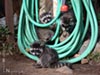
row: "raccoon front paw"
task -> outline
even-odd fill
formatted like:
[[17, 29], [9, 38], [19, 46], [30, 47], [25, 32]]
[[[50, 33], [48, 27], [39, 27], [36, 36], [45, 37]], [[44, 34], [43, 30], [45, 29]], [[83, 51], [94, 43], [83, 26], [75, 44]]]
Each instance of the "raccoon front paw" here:
[[32, 65], [36, 68], [41, 68], [43, 67], [39, 64], [34, 64]]
[[67, 66], [71, 69], [73, 69], [72, 65], [74, 64], [71, 63], [67, 63]]

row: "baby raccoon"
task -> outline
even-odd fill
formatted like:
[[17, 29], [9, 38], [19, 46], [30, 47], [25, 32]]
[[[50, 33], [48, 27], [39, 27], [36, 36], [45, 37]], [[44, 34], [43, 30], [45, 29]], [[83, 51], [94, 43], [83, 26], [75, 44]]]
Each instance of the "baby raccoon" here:
[[60, 17], [61, 23], [61, 29], [64, 31], [69, 31], [67, 32], [71, 33], [75, 26], [76, 22], [75, 16], [73, 10], [70, 10], [66, 12], [62, 12]]
[[[42, 27], [36, 27], [36, 29], [38, 36], [39, 39], [45, 42], [51, 40], [51, 39], [54, 35], [54, 32], [51, 28], [51, 26], [49, 27], [40, 28]], [[46, 12], [40, 15], [40, 22], [43, 24], [45, 24], [51, 21], [52, 20], [52, 16], [51, 13], [47, 12]]]
[[37, 32], [39, 39], [45, 42], [50, 41], [48, 40], [52, 40], [51, 39], [54, 35], [54, 33], [51, 29], [47, 28], [37, 28]]
[[71, 65], [72, 64], [68, 63], [59, 62], [58, 54], [54, 49], [50, 48], [49, 47], [45, 45], [46, 44], [39, 41], [34, 42], [31, 46], [30, 51], [31, 54], [37, 56], [39, 59], [35, 65], [33, 65], [37, 68], [57, 68], [67, 65], [65, 66], [71, 67]]

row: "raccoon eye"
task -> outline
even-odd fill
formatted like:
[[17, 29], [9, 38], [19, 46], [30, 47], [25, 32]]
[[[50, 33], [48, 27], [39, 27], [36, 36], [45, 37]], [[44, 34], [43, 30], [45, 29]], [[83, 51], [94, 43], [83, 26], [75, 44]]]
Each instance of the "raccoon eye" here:
[[48, 22], [50, 22], [50, 19], [48, 19]]
[[37, 55], [35, 53], [31, 53], [33, 55]]
[[66, 24], [62, 23], [62, 27], [68, 27], [68, 24]]
[[34, 49], [32, 48], [28, 49], [31, 51]]
[[39, 55], [41, 53], [36, 53], [36, 55]]
[[36, 51], [32, 50], [29, 52], [33, 53]]
[[51, 17], [50, 13], [48, 16], [49, 17]]
[[45, 20], [45, 23], [47, 23], [47, 20]]
[[70, 21], [74, 21], [75, 20], [71, 18]]
[[74, 22], [70, 22], [70, 25], [75, 25], [75, 23]]
[[60, 25], [63, 27], [66, 25], [62, 24]]
[[30, 50], [30, 54], [35, 55], [35, 53], [33, 49], [31, 52]]

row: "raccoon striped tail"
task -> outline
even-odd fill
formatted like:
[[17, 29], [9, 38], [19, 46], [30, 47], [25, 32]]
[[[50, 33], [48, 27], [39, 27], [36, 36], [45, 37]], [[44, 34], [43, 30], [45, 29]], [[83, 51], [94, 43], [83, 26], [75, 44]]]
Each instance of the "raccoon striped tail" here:
[[61, 62], [57, 62], [59, 63], [55, 63], [49, 67], [52, 68], [59, 68], [65, 66], [70, 67], [68, 68], [72, 68], [72, 64], [71, 63]]

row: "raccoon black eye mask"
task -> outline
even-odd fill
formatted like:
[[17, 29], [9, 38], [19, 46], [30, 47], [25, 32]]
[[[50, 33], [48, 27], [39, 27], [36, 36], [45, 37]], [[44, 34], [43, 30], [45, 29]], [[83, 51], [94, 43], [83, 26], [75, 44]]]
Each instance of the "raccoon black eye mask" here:
[[46, 23], [50, 22], [53, 18], [52, 14], [47, 12], [46, 12], [40, 15], [40, 22], [45, 24]]

